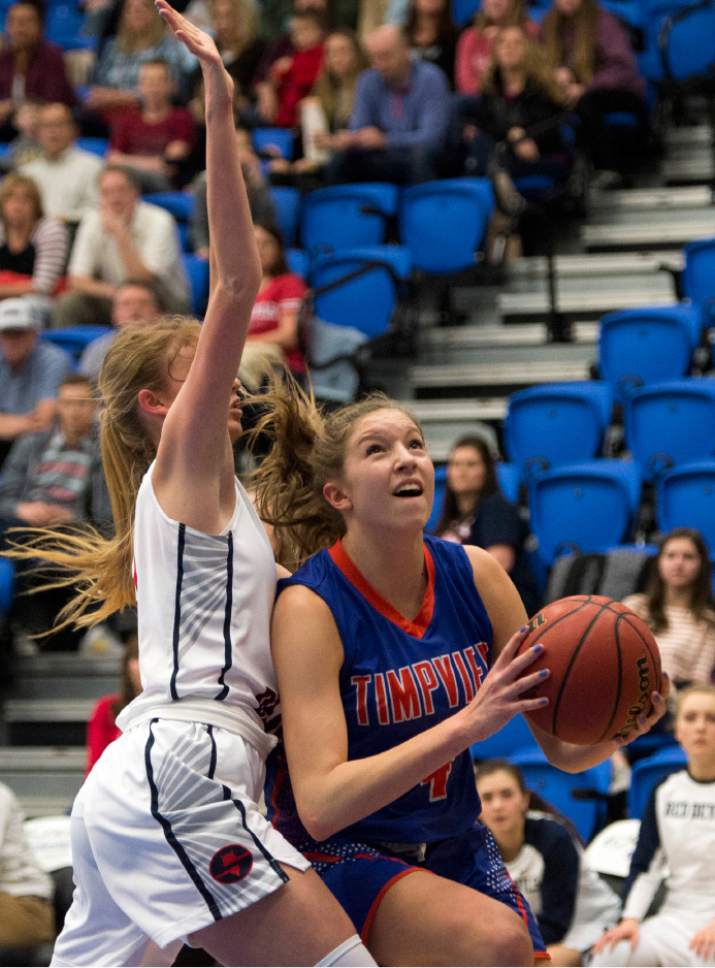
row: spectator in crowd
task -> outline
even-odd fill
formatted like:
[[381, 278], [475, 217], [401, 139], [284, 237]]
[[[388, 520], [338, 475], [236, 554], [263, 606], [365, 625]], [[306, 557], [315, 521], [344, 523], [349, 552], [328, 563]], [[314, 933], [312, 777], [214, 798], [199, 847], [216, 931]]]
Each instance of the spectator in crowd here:
[[122, 659], [120, 680], [118, 693], [105, 695], [97, 701], [87, 726], [87, 758], [86, 773], [89, 773], [108, 745], [120, 735], [120, 731], [116, 725], [116, 717], [141, 691], [141, 683], [139, 669], [137, 636], [133, 635], [126, 643]]
[[4, 460], [14, 440], [26, 434], [44, 431], [50, 427], [56, 415], [56, 399], [58, 388], [70, 369], [70, 359], [61, 349], [39, 339], [38, 333], [42, 326], [41, 319], [31, 302], [20, 298], [0, 301], [0, 466]]
[[34, 3], [23, 0], [8, 7], [5, 24], [5, 34], [6, 42], [0, 54], [0, 125], [11, 123], [14, 110], [26, 100], [31, 99], [42, 102], [59, 101], [71, 106], [76, 103], [76, 97], [66, 74], [62, 53], [56, 46], [42, 39], [43, 26], [40, 7]]
[[23, 829], [24, 817], [15, 795], [7, 785], [0, 783], [0, 959], [6, 953], [51, 942], [54, 938], [54, 912], [51, 900], [53, 889], [51, 878], [39, 866], [26, 840]]
[[499, 492], [495, 462], [487, 443], [479, 436], [465, 436], [456, 441], [449, 454], [444, 499], [435, 532], [440, 537], [463, 544], [480, 546], [496, 558], [515, 583], [528, 614], [532, 614], [538, 605], [537, 593], [529, 569], [524, 545], [527, 534], [527, 529], [516, 508]]
[[298, 346], [298, 317], [301, 301], [308, 289], [301, 277], [289, 271], [280, 234], [274, 227], [267, 225], [255, 225], [255, 234], [262, 270], [262, 282], [253, 307], [246, 344], [242, 358], [242, 367], [251, 368], [252, 357], [256, 354], [263, 356], [272, 351], [277, 362], [285, 362], [293, 373], [299, 376], [305, 373], [305, 363]]
[[303, 99], [300, 104], [300, 115], [303, 151], [303, 156], [291, 162], [286, 159], [274, 159], [269, 164], [271, 174], [303, 174], [320, 171], [328, 160], [335, 132], [348, 126], [353, 107], [355, 90], [359, 75], [366, 68], [366, 60], [355, 33], [347, 29], [332, 30], [325, 40], [322, 66], [310, 96]]
[[628, 112], [634, 115], [640, 126], [640, 133], [634, 141], [639, 142], [645, 129], [644, 79], [639, 74], [626, 31], [615, 16], [598, 5], [597, 0], [556, 0], [542, 23], [542, 34], [546, 56], [568, 106], [576, 111], [581, 118], [583, 143], [597, 169], [613, 170], [622, 165], [622, 154], [618, 142], [623, 130], [616, 131], [607, 124], [607, 115], [613, 112]]
[[435, 65], [443, 71], [451, 87], [454, 87], [455, 58], [458, 33], [451, 16], [451, 0], [410, 0], [406, 23], [404, 29], [407, 40], [413, 53], [422, 60]]
[[658, 642], [662, 665], [676, 688], [694, 684], [710, 683], [715, 671], [715, 604], [711, 590], [711, 572], [708, 550], [699, 531], [680, 527], [668, 533], [662, 538], [646, 592], [629, 596], [623, 601], [650, 626]]
[[93, 81], [84, 103], [86, 108], [107, 118], [117, 109], [136, 106], [139, 101], [138, 83], [140, 66], [148, 61], [164, 60], [169, 64], [173, 80], [180, 95], [188, 95], [188, 78], [197, 65], [195, 59], [165, 31], [164, 25], [151, 0], [124, 0], [116, 36], [110, 39], [103, 49], [94, 70]]
[[463, 31], [458, 40], [455, 67], [455, 86], [459, 93], [467, 95], [476, 95], [480, 93], [483, 81], [492, 60], [494, 40], [502, 27], [518, 25], [522, 27], [532, 41], [539, 38], [539, 28], [535, 23], [527, 18], [524, 0], [485, 0], [476, 12], [473, 23]]
[[63, 273], [67, 257], [68, 239], [66, 227], [56, 219], [44, 216], [40, 192], [35, 182], [25, 175], [14, 173], [6, 176], [0, 186], [0, 299], [19, 296], [31, 298], [37, 309], [49, 310], [52, 298], [63, 284]]
[[194, 141], [194, 123], [190, 110], [172, 105], [173, 83], [168, 62], [161, 60], [143, 62], [139, 69], [138, 91], [141, 103], [139, 107], [129, 107], [112, 121], [108, 164], [124, 166], [131, 170], [138, 181], [143, 192], [166, 191], [183, 185], [186, 162], [192, 150]]
[[251, 0], [211, 0], [209, 7], [215, 40], [225, 66], [233, 78], [236, 86], [236, 97], [239, 110], [246, 110], [252, 102], [254, 86], [259, 65], [265, 50], [265, 41], [259, 37], [259, 19], [257, 5]]
[[322, 61], [325, 32], [324, 19], [318, 11], [309, 9], [294, 13], [291, 19], [290, 34], [293, 53], [275, 60], [271, 66], [265, 83], [274, 90], [266, 100], [265, 94], [260, 110], [260, 119], [263, 123], [283, 127], [294, 127], [298, 121], [298, 106], [301, 100], [310, 93], [317, 79]]
[[553, 966], [579, 966], [584, 963], [584, 956], [604, 931], [617, 922], [620, 906], [619, 898], [595, 871], [591, 871], [584, 862], [582, 849], [575, 831], [527, 789], [520, 769], [506, 760], [491, 760], [479, 763], [476, 773], [477, 789], [482, 807], [481, 820], [490, 829], [511, 878], [527, 900], [536, 917]]
[[67, 222], [78, 222], [84, 214], [98, 204], [97, 178], [103, 166], [101, 160], [96, 154], [83, 150], [76, 145], [78, 130], [70, 109], [60, 102], [45, 104], [39, 108], [37, 135], [42, 153], [39, 157], [21, 166], [20, 173], [32, 179], [39, 188], [44, 212], [50, 217]]
[[[255, 223], [273, 223], [275, 219], [275, 212], [269, 189], [263, 174], [260, 161], [252, 146], [250, 135], [246, 129], [239, 128], [235, 131], [252, 217]], [[191, 235], [195, 254], [203, 258], [209, 258], [209, 231], [206, 186], [206, 176], [203, 172], [194, 182], [195, 201], [191, 224]]]
[[[620, 922], [596, 943], [591, 964], [596, 968], [611, 966], [706, 966], [715, 963], [715, 879], [713, 875], [715, 858], [715, 686], [699, 685], [686, 689], [677, 696], [675, 732], [687, 759], [687, 768], [669, 775], [654, 788], [644, 813], [623, 894], [625, 901]], [[662, 902], [655, 913], [647, 916], [661, 883], [666, 888]]]
[[79, 364], [79, 372], [93, 381], [97, 380], [105, 356], [120, 330], [132, 326], [141, 326], [149, 324], [162, 314], [162, 306], [155, 287], [150, 282], [130, 278], [121, 283], [115, 292], [112, 308], [112, 321], [113, 329], [89, 343], [83, 352]]
[[[255, 77], [258, 112], [261, 117], [272, 117], [276, 111], [276, 96], [274, 86], [268, 82], [269, 73], [273, 64], [284, 57], [291, 57], [295, 53], [290, 30], [285, 30], [277, 35], [266, 48], [259, 64]], [[329, 28], [333, 25], [329, 7], [329, 0], [292, 0], [291, 16], [309, 9], [317, 11], [324, 17], [324, 22]], [[264, 6], [262, 12], [264, 22], [266, 10]], [[286, 20], [290, 24], [290, 17]]]
[[137, 186], [130, 172], [111, 165], [105, 167], [99, 178], [100, 206], [83, 217], [78, 230], [68, 268], [69, 292], [58, 300], [53, 317], [54, 325], [61, 327], [82, 324], [110, 324], [112, 301], [119, 284], [128, 278], [142, 279], [155, 284], [168, 311], [182, 313], [188, 310], [188, 287], [182, 264], [176, 225], [171, 215], [163, 209], [140, 201]]
[[435, 176], [437, 158], [444, 145], [449, 123], [449, 88], [443, 72], [433, 65], [413, 58], [403, 33], [395, 25], [383, 25], [368, 36], [366, 46], [372, 68], [363, 72], [358, 81], [349, 129], [336, 132], [330, 144], [336, 150], [327, 168], [326, 177], [333, 182], [367, 181], [376, 180], [410, 184], [430, 179]]
[[[91, 381], [79, 374], [73, 373], [66, 376], [57, 391], [57, 423], [42, 432], [27, 434], [13, 444], [4, 466], [0, 489], [0, 528], [3, 540], [22, 540], [22, 533], [7, 535], [8, 529], [14, 527], [57, 527], [88, 522], [103, 529], [109, 526], [111, 511], [101, 464], [96, 423], [96, 403]], [[23, 561], [16, 567], [16, 591], [11, 619], [27, 633], [36, 634], [51, 629], [60, 610], [74, 593], [74, 588], [46, 589], [36, 592], [37, 576]], [[75, 648], [79, 637], [75, 631], [64, 630], [52, 636], [52, 649]], [[23, 594], [33, 589], [32, 596]]]
[[[39, 157], [42, 151], [39, 141], [39, 117], [40, 103], [33, 100], [26, 100], [16, 107], [13, 117], [12, 128], [15, 135], [8, 143], [7, 152], [0, 160], [0, 170], [10, 172], [15, 170]], [[9, 137], [11, 132], [6, 131]]]

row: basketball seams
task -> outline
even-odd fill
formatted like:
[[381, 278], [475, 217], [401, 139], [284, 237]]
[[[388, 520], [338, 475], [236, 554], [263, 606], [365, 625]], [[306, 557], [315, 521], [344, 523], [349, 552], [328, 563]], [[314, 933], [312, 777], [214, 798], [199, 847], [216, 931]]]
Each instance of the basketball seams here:
[[[598, 743], [602, 742], [609, 738], [615, 717], [620, 705], [623, 682], [622, 652], [620, 638], [620, 623], [627, 618], [626, 613], [619, 613], [616, 619], [614, 627], [614, 641], [617, 657], [617, 679], [614, 703], [612, 713], [605, 729], [599, 738]], [[631, 624], [626, 622], [629, 628], [632, 628]]]
[[[573, 667], [589, 634], [604, 611], [614, 611], [605, 604], [600, 604], [597, 611], [582, 634], [581, 637], [572, 651], [567, 664], [564, 670], [558, 692], [555, 699], [552, 720], [552, 732], [556, 736], [557, 717], [563, 694]], [[596, 604], [591, 601], [590, 595], [587, 603]], [[556, 625], [556, 620], [552, 625]]]
[[[654, 678], [660, 667], [660, 656], [655, 657], [653, 650], [649, 641], [642, 633], [640, 629], [630, 621], [625, 622], [631, 630], [634, 631], [644, 646], [648, 654], [654, 675]], [[662, 686], [662, 675], [658, 675], [659, 681], [654, 685], [658, 692]], [[623, 616], [626, 620], [631, 617], [628, 613]]]

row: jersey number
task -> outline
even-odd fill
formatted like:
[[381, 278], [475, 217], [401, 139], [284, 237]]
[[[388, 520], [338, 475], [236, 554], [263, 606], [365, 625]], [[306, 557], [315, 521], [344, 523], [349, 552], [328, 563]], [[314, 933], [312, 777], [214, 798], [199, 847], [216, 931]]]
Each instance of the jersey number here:
[[453, 767], [453, 761], [450, 761], [431, 774], [421, 781], [421, 785], [429, 785], [429, 798], [430, 802], [446, 799], [447, 795], [447, 783]]

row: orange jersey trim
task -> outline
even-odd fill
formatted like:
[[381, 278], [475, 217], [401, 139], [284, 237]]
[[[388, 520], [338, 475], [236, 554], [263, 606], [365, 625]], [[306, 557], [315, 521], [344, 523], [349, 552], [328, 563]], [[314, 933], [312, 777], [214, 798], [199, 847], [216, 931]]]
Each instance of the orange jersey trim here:
[[427, 630], [433, 617], [435, 601], [434, 587], [435, 571], [434, 562], [428, 547], [424, 545], [424, 557], [427, 574], [427, 585], [420, 610], [413, 620], [408, 619], [400, 613], [373, 588], [357, 568], [343, 547], [342, 541], [338, 540], [328, 551], [332, 561], [345, 577], [362, 595], [374, 609], [394, 624], [413, 637], [421, 639]]

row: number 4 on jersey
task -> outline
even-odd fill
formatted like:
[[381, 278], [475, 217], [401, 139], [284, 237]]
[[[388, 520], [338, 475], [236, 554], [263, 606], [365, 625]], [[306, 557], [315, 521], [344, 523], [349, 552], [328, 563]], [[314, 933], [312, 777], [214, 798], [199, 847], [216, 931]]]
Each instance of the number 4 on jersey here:
[[447, 795], [447, 787], [448, 779], [452, 771], [453, 761], [450, 761], [431, 774], [421, 781], [421, 785], [429, 785], [429, 798], [430, 802], [446, 799]]

